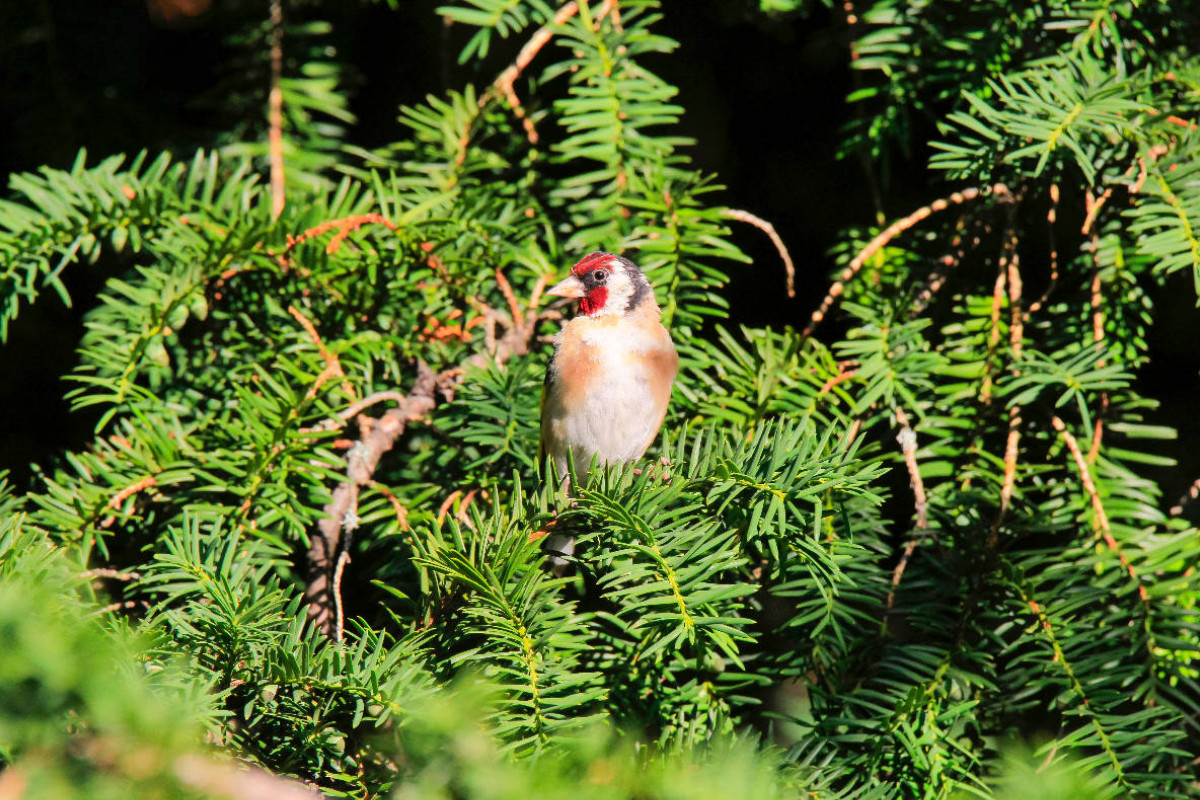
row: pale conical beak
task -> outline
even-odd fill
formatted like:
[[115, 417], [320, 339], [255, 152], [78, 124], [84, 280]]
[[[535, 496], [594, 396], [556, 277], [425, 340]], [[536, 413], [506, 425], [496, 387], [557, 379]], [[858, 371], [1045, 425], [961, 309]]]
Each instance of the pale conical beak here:
[[546, 295], [570, 298], [580, 298], [586, 296], [586, 290], [584, 284], [579, 278], [572, 274], [546, 291]]

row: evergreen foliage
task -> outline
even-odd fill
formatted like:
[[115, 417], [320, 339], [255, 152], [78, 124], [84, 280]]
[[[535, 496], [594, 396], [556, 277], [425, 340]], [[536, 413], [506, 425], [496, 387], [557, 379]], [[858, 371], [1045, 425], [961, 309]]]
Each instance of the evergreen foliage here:
[[[286, 204], [268, 184], [273, 139], [262, 89], [223, 89], [237, 125], [208, 152], [115, 156], [10, 176], [0, 211], [0, 332], [9, 333], [30, 303], [70, 301], [66, 271], [104, 267], [112, 275], [89, 311], [67, 397], [99, 420], [88, 447], [47, 457], [31, 485], [0, 493], [0, 797], [232, 797], [256, 780], [280, 797], [304, 796], [301, 781], [332, 797], [1188, 797], [1200, 786], [1200, 536], [1157, 487], [1158, 440], [1174, 437], [1136, 386], [1153, 317], [1149, 287], [1190, 268], [1200, 294], [1200, 57], [1187, 49], [1198, 30], [1181, 3], [1120, 0], [965, 3], [883, 0], [863, 4], [847, 28], [858, 82], [843, 154], [859, 153], [884, 188], [891, 160], [913, 148], [914, 112], [938, 121], [932, 165], [949, 198], [885, 228], [847, 231], [831, 265], [844, 334], [732, 326], [720, 290], [742, 256], [715, 181], [690, 165], [673, 86], [651, 72], [676, 46], [656, 31], [658, 1], [456, 0], [438, 12], [470, 32], [460, 56], [480, 80], [399, 111], [396, 143], [369, 150], [351, 144], [342, 67], [326, 45], [319, 3], [282, 4], [286, 22], [269, 25], [266, 5], [242, 4], [233, 42], [269, 84], [272, 36], [286, 43], [281, 89]], [[641, 465], [576, 471], [568, 497], [538, 462], [539, 386], [561, 311], [542, 292], [580, 253], [624, 252], [648, 272], [683, 363], [661, 439]], [[546, 568], [547, 532], [572, 532], [578, 548], [563, 576]], [[762, 0], [764, 12], [791, 13], [797, 3]]]

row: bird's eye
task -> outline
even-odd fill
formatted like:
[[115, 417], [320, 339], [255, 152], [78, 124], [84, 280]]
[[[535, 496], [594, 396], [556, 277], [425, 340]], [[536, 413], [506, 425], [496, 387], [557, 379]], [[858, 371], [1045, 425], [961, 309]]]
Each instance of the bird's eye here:
[[609, 271], [602, 269], [591, 271], [591, 275], [594, 283], [599, 284], [604, 284], [609, 276]]

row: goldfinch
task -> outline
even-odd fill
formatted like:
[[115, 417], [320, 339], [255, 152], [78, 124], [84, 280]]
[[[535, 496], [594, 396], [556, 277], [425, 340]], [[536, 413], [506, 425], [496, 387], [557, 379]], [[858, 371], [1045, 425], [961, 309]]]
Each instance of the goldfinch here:
[[572, 453], [576, 471], [586, 472], [594, 456], [601, 465], [633, 461], [641, 457], [657, 435], [665, 415], [673, 383], [678, 370], [678, 355], [667, 330], [660, 321], [661, 313], [650, 284], [640, 269], [631, 260], [605, 252], [592, 252], [575, 264], [569, 276], [548, 290], [549, 295], [579, 299], [579, 314], [565, 323], [555, 340], [555, 352], [546, 373], [541, 424], [541, 447], [554, 461], [560, 477], [567, 476], [568, 451]]

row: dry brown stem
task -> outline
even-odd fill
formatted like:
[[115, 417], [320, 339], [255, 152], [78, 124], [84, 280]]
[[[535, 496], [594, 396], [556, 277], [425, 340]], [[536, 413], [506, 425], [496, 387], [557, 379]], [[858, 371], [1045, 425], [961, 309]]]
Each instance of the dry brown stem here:
[[299, 322], [317, 348], [320, 355], [325, 362], [325, 367], [314, 382], [306, 392], [306, 398], [310, 400], [315, 397], [324, 383], [333, 378], [342, 378], [342, 391], [349, 397], [353, 397], [355, 393], [353, 386], [346, 378], [337, 356], [326, 347], [314, 324], [293, 305], [289, 305], [288, 310], [289, 314]]
[[896, 421], [902, 427], [896, 438], [901, 448], [914, 496], [914, 503], [916, 535], [908, 541], [893, 572], [891, 585], [885, 607], [889, 610], [893, 607], [895, 596], [909, 560], [915, 550], [919, 538], [928, 528], [927, 508], [928, 509], [927, 497], [916, 456], [917, 446], [916, 435], [904, 410], [896, 406], [895, 413]]
[[[801, 334], [806, 337], [810, 336], [844, 291], [846, 283], [856, 276], [868, 259], [875, 255], [878, 251], [900, 234], [916, 225], [933, 214], [975, 199], [990, 192], [972, 187], [935, 201], [894, 222], [869, 242], [840, 274], [817, 310], [813, 312], [811, 321]], [[990, 193], [997, 196], [1008, 196], [1008, 189], [1002, 184], [997, 184], [991, 188]]]
[[[157, 485], [157, 479], [153, 476], [147, 476], [123, 488], [114, 495], [105, 506], [109, 509], [116, 511], [126, 500], [139, 492]], [[116, 515], [110, 515], [99, 523], [99, 528], [110, 528], [116, 521]]]
[[[489, 90], [480, 97], [478, 106], [483, 107], [496, 95], [503, 97], [524, 127], [528, 141], [532, 144], [537, 144], [539, 137], [532, 121], [527, 115], [514, 87], [516, 81], [541, 50], [553, 37], [555, 27], [563, 25], [579, 11], [578, 3], [572, 0], [559, 8], [551, 22], [539, 28], [522, 47], [513, 63], [500, 73]], [[596, 25], [611, 13], [615, 24], [620, 25], [616, 0], [605, 0], [595, 18]]]
[[788, 297], [795, 297], [795, 267], [789, 252], [772, 223], [744, 210], [727, 208], [722, 211], [723, 216], [755, 226], [764, 232], [775, 246], [784, 264], [786, 275], [786, 284]]
[[270, 0], [269, 10], [270, 18], [270, 53], [271, 73], [268, 100], [268, 144], [270, 171], [270, 191], [273, 219], [277, 219], [282, 212], [285, 204], [285, 181], [283, 147], [283, 108], [282, 85], [283, 56], [282, 49], [283, 27], [283, 0]]
[[1060, 434], [1068, 448], [1075, 463], [1085, 490], [1089, 496], [1095, 517], [1093, 527], [1109, 549], [1116, 553], [1121, 564], [1138, 586], [1139, 595], [1144, 602], [1149, 600], [1147, 591], [1138, 578], [1135, 569], [1122, 552], [1118, 543], [1112, 534], [1110, 525], [1087, 462], [1082, 453], [1075, 438], [1066, 427], [1064, 422], [1057, 416], [1053, 416], [1051, 420], [1053, 426]]
[[318, 524], [318, 532], [310, 537], [308, 557], [308, 584], [306, 595], [309, 605], [309, 618], [328, 632], [334, 632], [334, 623], [331, 614], [335, 605], [340, 605], [340, 597], [333, 597], [332, 584], [341, 554], [346, 549], [342, 534], [351, 532], [357, 524], [357, 501], [361, 485], [369, 485], [382, 456], [392, 448], [409, 423], [421, 419], [434, 409], [437, 375], [423, 362], [418, 362], [417, 376], [405, 398], [377, 419], [360, 418], [361, 436], [347, 456], [347, 480], [335, 487], [331, 501], [324, 509], [324, 517]]
[[[459, 366], [437, 374], [423, 362], [418, 362], [416, 378], [408, 393], [378, 393], [343, 411], [341, 416], [348, 420], [357, 416], [361, 433], [347, 454], [347, 477], [336, 488], [315, 533], [311, 534], [308, 555], [308, 584], [306, 592], [309, 617], [324, 630], [340, 638], [343, 628], [341, 593], [342, 572], [348, 560], [350, 538], [358, 523], [357, 510], [361, 486], [373, 486], [391, 500], [402, 526], [407, 528], [407, 511], [385, 487], [373, 480], [373, 475], [383, 455], [391, 449], [410, 423], [425, 417], [435, 409], [438, 394], [451, 397], [454, 384], [462, 378], [468, 367], [481, 367], [492, 361], [499, 363], [526, 352], [541, 316], [536, 309], [549, 276], [542, 276], [535, 284], [528, 307], [523, 313], [517, 305], [515, 311], [522, 324], [478, 301], [474, 302], [490, 322], [491, 333], [486, 340], [486, 350], [469, 357]], [[377, 419], [358, 415], [370, 405], [383, 399], [394, 401], [396, 405]], [[506, 331], [498, 338], [493, 334], [498, 320]]]

